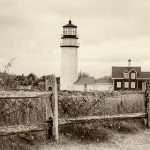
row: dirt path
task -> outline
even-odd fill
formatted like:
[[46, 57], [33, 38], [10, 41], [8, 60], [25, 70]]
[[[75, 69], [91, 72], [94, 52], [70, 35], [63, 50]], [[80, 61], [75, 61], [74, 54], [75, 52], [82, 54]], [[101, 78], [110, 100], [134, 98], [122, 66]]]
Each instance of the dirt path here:
[[38, 150], [150, 150], [150, 130], [141, 131], [141, 132], [137, 134], [115, 134], [111, 141], [110, 141], [106, 143], [100, 143], [84, 144], [76, 142], [65, 140], [60, 141], [57, 143], [52, 143], [47, 145], [43, 145], [38, 148], [35, 149]]

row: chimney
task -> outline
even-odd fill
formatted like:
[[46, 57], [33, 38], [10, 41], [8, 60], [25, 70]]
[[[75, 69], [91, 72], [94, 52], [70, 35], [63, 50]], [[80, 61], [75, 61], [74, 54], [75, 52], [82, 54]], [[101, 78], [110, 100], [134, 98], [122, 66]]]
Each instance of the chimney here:
[[128, 59], [128, 67], [131, 68], [131, 59]]

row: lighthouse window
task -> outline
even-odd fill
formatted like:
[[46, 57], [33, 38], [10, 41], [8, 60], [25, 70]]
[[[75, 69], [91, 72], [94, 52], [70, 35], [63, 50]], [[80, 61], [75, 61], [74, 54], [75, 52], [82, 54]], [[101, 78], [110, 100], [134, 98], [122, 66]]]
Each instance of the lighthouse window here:
[[75, 32], [74, 28], [73, 27], [72, 32], [72, 34], [75, 35], [74, 31]]
[[76, 35], [76, 29], [74, 27], [73, 31], [73, 35]]
[[68, 29], [64, 28], [64, 35], [67, 35], [67, 30]]
[[68, 29], [68, 35], [72, 34], [71, 33], [71, 29], [69, 27]]

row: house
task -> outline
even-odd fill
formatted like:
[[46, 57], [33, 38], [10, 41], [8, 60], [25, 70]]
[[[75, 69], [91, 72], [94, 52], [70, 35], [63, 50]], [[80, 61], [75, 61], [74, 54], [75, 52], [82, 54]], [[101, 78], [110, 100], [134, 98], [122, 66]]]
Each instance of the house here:
[[150, 72], [143, 72], [142, 73], [141, 68], [140, 66], [134, 67], [131, 66], [131, 61], [129, 58], [128, 62], [128, 66], [126, 67], [124, 67], [112, 66], [112, 72], [113, 88], [115, 90], [144, 90], [145, 88], [145, 82], [150, 80]]
[[113, 88], [113, 84], [112, 80], [106, 80], [98, 79], [98, 80], [93, 77], [79, 77], [78, 79], [74, 84], [74, 90], [81, 91], [103, 91], [112, 90]]
[[94, 77], [79, 77], [78, 79], [74, 84], [74, 90], [81, 91], [88, 91], [93, 90], [93, 85], [95, 80]]
[[112, 80], [108, 79], [97, 79], [99, 80], [95, 80], [95, 82], [93, 86], [93, 90], [104, 91], [108, 91], [109, 89], [109, 91], [112, 90], [113, 90], [113, 84]]

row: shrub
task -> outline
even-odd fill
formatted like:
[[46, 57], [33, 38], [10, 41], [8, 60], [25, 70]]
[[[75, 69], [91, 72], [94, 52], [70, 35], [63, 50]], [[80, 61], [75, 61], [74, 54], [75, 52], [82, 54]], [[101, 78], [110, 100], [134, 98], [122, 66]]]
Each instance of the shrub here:
[[120, 92], [108, 92], [110, 91], [104, 92], [100, 92], [102, 91], [96, 92], [80, 92], [72, 91], [74, 92], [68, 91], [60, 91], [59, 94], [59, 116], [60, 118], [69, 117], [91, 116], [109, 115], [118, 114], [131, 113], [144, 112], [144, 102], [143, 95], [140, 91], [139, 94], [137, 91], [132, 93], [132, 91], [124, 93]]
[[90, 124], [91, 125], [81, 124], [76, 124], [74, 125], [69, 125], [61, 127], [59, 132], [64, 135], [71, 139], [74, 139], [79, 140], [83, 142], [98, 142], [107, 141], [109, 137], [109, 133], [108, 133], [107, 129], [104, 128], [99, 126], [94, 126]]
[[44, 142], [48, 142], [47, 141], [45, 137], [45, 132], [35, 132], [33, 133], [28, 133], [20, 134], [5, 136], [1, 136], [0, 139], [0, 150], [28, 150], [32, 147], [36, 146], [36, 147], [40, 144]]
[[118, 132], [127, 133], [134, 133], [138, 131], [139, 129], [139, 128], [138, 124], [134, 122], [133, 124], [130, 120], [130, 122], [120, 121], [104, 121], [102, 124], [103, 127], [106, 128], [114, 130]]

